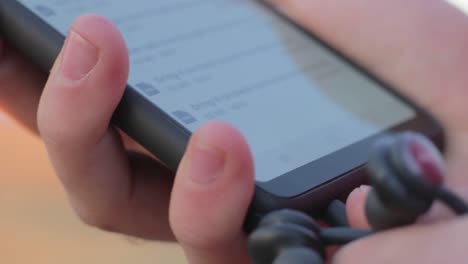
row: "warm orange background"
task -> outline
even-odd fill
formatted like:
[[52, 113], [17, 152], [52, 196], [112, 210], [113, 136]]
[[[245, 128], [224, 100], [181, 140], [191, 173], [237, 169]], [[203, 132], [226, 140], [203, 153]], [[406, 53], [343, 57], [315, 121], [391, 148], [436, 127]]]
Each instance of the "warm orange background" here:
[[41, 141], [36, 137], [23, 129], [0, 112], [0, 263], [29, 264], [57, 264], [108, 263], [119, 264], [138, 263], [143, 264], [172, 263], [176, 264], [185, 262], [180, 249], [174, 245], [134, 241], [119, 235], [108, 234], [83, 225], [77, 219], [67, 204], [66, 199], [58, 181], [54, 176]]

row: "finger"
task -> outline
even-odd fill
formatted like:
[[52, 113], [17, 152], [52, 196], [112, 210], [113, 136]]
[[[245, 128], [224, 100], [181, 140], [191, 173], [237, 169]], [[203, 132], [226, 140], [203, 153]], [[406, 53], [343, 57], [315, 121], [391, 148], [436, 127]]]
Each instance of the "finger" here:
[[[382, 233], [357, 241], [342, 248], [336, 255], [333, 261], [334, 264], [360, 263], [365, 264], [371, 264], [378, 263], [382, 264], [399, 263], [425, 263], [429, 264], [442, 263], [466, 263], [466, 246], [468, 234], [468, 218], [464, 217], [459, 219], [438, 224], [409, 227]], [[441, 243], [445, 243], [449, 242], [451, 246], [441, 248]]]
[[17, 120], [30, 130], [37, 133], [37, 124], [36, 120], [37, 108], [42, 90], [46, 80], [46, 75], [37, 67], [18, 54], [16, 51], [7, 45], [0, 39], [0, 108], [13, 116]]
[[242, 229], [245, 216], [253, 194], [254, 186], [254, 172], [252, 158], [248, 147], [242, 136], [233, 128], [223, 123], [215, 122], [205, 126], [195, 133], [192, 138], [186, 155], [177, 174], [172, 197], [170, 212], [171, 223], [175, 234], [182, 246], [190, 263], [194, 264], [241, 263], [247, 263], [246, 241]]
[[113, 113], [122, 96], [128, 76], [128, 53], [121, 35], [109, 21], [93, 15], [88, 15], [75, 20], [65, 44], [47, 82], [39, 107], [38, 119], [40, 131], [55, 169], [65, 188], [72, 204], [79, 216], [87, 223], [108, 230], [151, 239], [168, 239], [172, 237], [169, 227], [167, 211], [171, 181], [168, 171], [149, 158], [141, 155], [127, 155], [117, 132], [109, 124]]
[[371, 188], [370, 186], [362, 186], [358, 188], [351, 192], [347, 199], [346, 204], [346, 211], [349, 223], [352, 227], [357, 228], [361, 228], [365, 229], [370, 227], [365, 212], [365, 205], [368, 193], [370, 192]]
[[468, 59], [468, 20], [465, 15], [444, 1], [430, 0], [408, 1], [404, 0], [386, 1], [361, 0], [355, 1], [320, 0], [314, 1], [289, 0], [275, 0], [275, 4], [290, 16], [337, 48], [356, 60], [401, 91], [432, 111], [444, 124], [448, 129], [448, 154], [451, 173], [449, 181], [453, 187], [467, 181], [463, 176], [468, 147], [468, 121], [466, 101], [468, 97], [466, 86], [468, 82]]

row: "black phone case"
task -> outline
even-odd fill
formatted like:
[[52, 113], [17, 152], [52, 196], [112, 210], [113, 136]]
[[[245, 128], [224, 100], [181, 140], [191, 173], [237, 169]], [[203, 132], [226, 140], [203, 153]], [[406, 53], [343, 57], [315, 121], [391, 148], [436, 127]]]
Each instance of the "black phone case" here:
[[[141, 95], [133, 87], [128, 86], [122, 100], [113, 117], [113, 123], [155, 155], [171, 169], [175, 171], [183, 155], [191, 133], [180, 126], [169, 116]], [[50, 70], [56, 57], [59, 53], [64, 41], [64, 36], [15, 0], [0, 0], [0, 29], [1, 35], [18, 50], [46, 72]], [[365, 183], [365, 166], [363, 165], [318, 186], [303, 194], [289, 198], [277, 197], [266, 191], [257, 184], [254, 197], [246, 222], [246, 231], [251, 230], [256, 224], [262, 215], [276, 209], [288, 207], [311, 213], [316, 213], [323, 209], [330, 200], [345, 197], [352, 189], [361, 184]], [[421, 109], [391, 89], [389, 90], [411, 106], [433, 123], [434, 130], [426, 133], [441, 147], [443, 137], [442, 130], [436, 121]], [[365, 70], [351, 62], [340, 53], [321, 41], [310, 32], [309, 35], [353, 65], [362, 72], [367, 75]]]

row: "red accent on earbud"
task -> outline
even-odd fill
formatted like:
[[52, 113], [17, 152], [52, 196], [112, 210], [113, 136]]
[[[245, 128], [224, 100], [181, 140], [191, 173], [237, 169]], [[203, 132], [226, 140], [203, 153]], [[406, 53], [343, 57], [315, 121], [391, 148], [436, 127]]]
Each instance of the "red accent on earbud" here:
[[444, 180], [444, 169], [443, 164], [440, 159], [439, 154], [434, 152], [434, 150], [429, 146], [418, 140], [413, 138], [409, 142], [409, 150], [411, 155], [419, 169], [423, 177], [424, 177], [433, 184], [437, 186], [442, 185]]

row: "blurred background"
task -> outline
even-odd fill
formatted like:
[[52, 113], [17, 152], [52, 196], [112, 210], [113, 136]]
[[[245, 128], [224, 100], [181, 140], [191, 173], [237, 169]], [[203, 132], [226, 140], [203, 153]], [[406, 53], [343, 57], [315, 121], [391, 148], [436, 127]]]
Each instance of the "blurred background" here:
[[[86, 226], [79, 222], [69, 207], [62, 189], [51, 168], [41, 141], [35, 136], [25, 130], [1, 112], [0, 108], [0, 263], [18, 263], [53, 264], [66, 263], [70, 264], [87, 263], [112, 263], [116, 264], [141, 263], [185, 263], [181, 250], [177, 245], [134, 240], [118, 235], [105, 233]], [[451, 0], [452, 3], [468, 11], [468, 0]]]
[[8, 263], [23, 264], [29, 263], [42, 264], [53, 264], [66, 263], [70, 264], [93, 263], [112, 263], [117, 264], [140, 263], [185, 263], [182, 253], [176, 245], [132, 240], [123, 236], [105, 233], [82, 224], [76, 217], [69, 207], [64, 193], [49, 163], [42, 143], [37, 137], [24, 129], [11, 120], [5, 115], [0, 113], [0, 259], [0, 263]]

